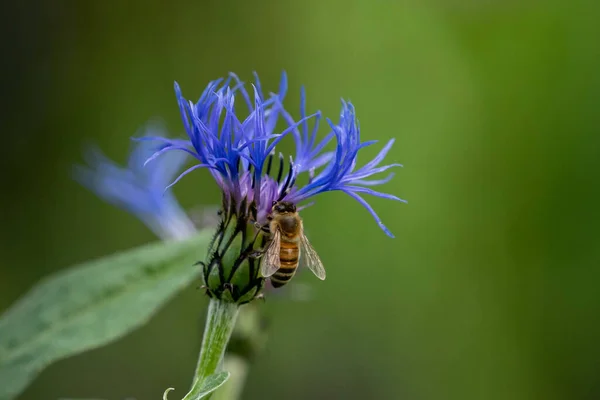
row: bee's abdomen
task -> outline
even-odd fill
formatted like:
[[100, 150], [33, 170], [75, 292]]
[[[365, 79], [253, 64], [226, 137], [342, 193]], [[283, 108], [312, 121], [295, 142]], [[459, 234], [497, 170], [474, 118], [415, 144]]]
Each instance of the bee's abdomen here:
[[271, 277], [271, 282], [274, 288], [280, 287], [288, 283], [294, 275], [298, 266], [299, 250], [296, 243], [290, 243], [282, 241], [280, 249], [280, 268]]

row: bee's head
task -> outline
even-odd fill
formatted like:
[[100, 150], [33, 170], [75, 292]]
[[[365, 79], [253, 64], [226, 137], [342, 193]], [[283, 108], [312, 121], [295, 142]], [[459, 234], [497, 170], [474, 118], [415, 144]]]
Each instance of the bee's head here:
[[280, 213], [295, 213], [296, 211], [296, 207], [293, 203], [286, 201], [281, 201], [277, 202], [273, 202], [272, 208], [272, 212]]

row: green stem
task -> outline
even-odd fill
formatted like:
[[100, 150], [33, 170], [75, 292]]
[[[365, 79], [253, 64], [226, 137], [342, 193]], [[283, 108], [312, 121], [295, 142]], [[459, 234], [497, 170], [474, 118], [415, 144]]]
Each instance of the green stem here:
[[206, 324], [199, 357], [191, 390], [186, 395], [182, 400], [191, 400], [200, 392], [202, 383], [206, 378], [218, 372], [223, 357], [237, 318], [239, 307], [237, 304], [215, 299], [210, 299], [207, 316]]
[[267, 336], [266, 328], [261, 317], [261, 311], [260, 306], [255, 303], [250, 303], [240, 310], [237, 323], [231, 337], [224, 360], [224, 369], [231, 374], [228, 380], [214, 393], [213, 400], [236, 400], [241, 398], [244, 387], [251, 364], [251, 362], [265, 347]]

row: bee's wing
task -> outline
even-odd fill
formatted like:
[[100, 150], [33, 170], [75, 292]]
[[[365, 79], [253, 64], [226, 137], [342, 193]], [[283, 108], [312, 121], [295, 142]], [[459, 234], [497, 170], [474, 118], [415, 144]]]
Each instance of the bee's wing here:
[[274, 233], [272, 238], [268, 246], [262, 259], [261, 270], [261, 275], [266, 278], [274, 274], [280, 267], [280, 250], [281, 234], [278, 228]]
[[325, 280], [326, 276], [326, 273], [320, 258], [309, 242], [306, 236], [301, 231], [300, 240], [300, 254], [299, 265], [308, 267], [320, 280]]

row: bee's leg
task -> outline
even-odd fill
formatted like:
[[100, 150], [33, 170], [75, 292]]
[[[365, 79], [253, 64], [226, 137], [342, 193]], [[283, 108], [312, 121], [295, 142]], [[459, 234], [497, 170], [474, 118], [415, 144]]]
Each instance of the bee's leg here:
[[257, 234], [261, 232], [267, 233], [270, 234], [270, 231], [269, 224], [260, 224], [260, 223], [255, 221], [254, 224], [254, 226], [257, 230]]
[[[258, 259], [262, 257], [266, 251], [268, 247], [268, 243], [267, 245], [263, 247], [258, 249], [254, 249], [252, 248], [253, 246], [251, 244], [251, 248], [248, 249], [247, 253], [247, 257], [255, 259]], [[254, 239], [252, 243], [255, 243], [258, 236], [258, 233], [260, 233], [260, 231], [258, 231], [254, 238]]]
[[247, 257], [251, 258], [256, 259], [260, 258], [265, 252], [267, 247], [266, 246], [262, 248], [258, 249], [253, 249], [254, 244], [258, 238], [259, 234], [263, 232], [271, 233], [270, 232], [267, 225], [267, 230], [265, 231], [265, 225], [261, 225], [257, 223], [255, 223], [257, 230], [253, 239], [251, 243], [252, 243], [246, 251], [247, 255]]
[[249, 253], [248, 256], [249, 258], [258, 259], [262, 257], [264, 253], [264, 250], [262, 249], [258, 249], [260, 250], [256, 250]]
[[[260, 224], [259, 222], [254, 220], [253, 222], [256, 232], [254, 237], [251, 243], [255, 243], [258, 238], [259, 234], [262, 233], [268, 238], [271, 236], [270, 227], [270, 223], [268, 222], [264, 224]], [[261, 257], [265, 252], [268, 246], [268, 245], [264, 247], [259, 249], [250, 249], [247, 253], [247, 257], [257, 259]], [[272, 218], [272, 216], [268, 215], [266, 220], [270, 221]]]

